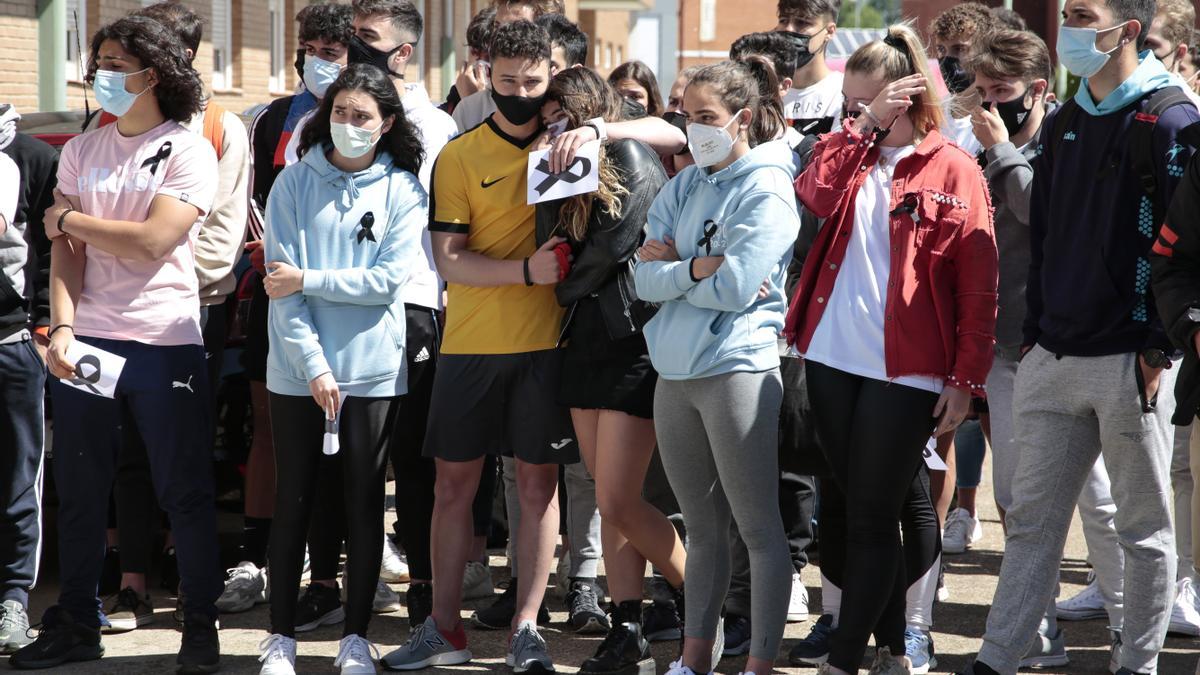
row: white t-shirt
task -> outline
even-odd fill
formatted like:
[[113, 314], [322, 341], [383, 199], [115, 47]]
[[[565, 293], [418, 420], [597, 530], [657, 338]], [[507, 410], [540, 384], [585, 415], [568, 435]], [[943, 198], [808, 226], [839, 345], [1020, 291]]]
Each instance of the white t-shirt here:
[[825, 133], [838, 127], [838, 120], [842, 114], [844, 73], [834, 71], [820, 81], [802, 89], [791, 89], [784, 95], [783, 104], [785, 118], [797, 125], [799, 132], [803, 134], [814, 133]]
[[0, 152], [0, 219], [4, 220], [0, 227], [0, 235], [10, 228], [15, 231], [14, 223], [19, 200], [19, 193], [21, 182], [19, 167], [7, 154]]
[[847, 249], [830, 296], [825, 299], [826, 306], [804, 358], [856, 375], [882, 381], [887, 381], [937, 393], [942, 392], [943, 382], [940, 378], [916, 376], [887, 377], [884, 332], [888, 282], [890, 277], [891, 247], [889, 212], [892, 177], [896, 163], [914, 152], [915, 146], [882, 147], [879, 163], [872, 169], [855, 199], [855, 219]]
[[944, 136], [969, 153], [973, 156], [978, 155], [983, 149], [982, 145], [975, 136], [970, 115], [960, 118], [953, 117], [949, 103], [943, 106], [943, 110], [946, 121], [945, 125], [941, 131]]
[[454, 109], [453, 118], [461, 134], [480, 124], [498, 109], [491, 95], [491, 89], [485, 88], [462, 99]]

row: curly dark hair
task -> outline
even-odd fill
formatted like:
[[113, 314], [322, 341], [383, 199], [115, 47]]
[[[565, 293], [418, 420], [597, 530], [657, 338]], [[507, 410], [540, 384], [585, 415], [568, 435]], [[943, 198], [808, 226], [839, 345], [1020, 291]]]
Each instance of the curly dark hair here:
[[417, 175], [424, 160], [424, 150], [418, 129], [405, 117], [402, 101], [391, 79], [379, 68], [371, 64], [357, 63], [344, 68], [336, 81], [329, 87], [318, 110], [304, 126], [301, 136], [298, 154], [302, 156], [311, 148], [323, 148], [331, 144], [330, 118], [335, 100], [341, 92], [353, 90], [365, 93], [374, 99], [384, 120], [390, 117], [394, 118], [391, 128], [381, 137], [377, 146], [390, 153], [393, 166]]
[[494, 6], [488, 6], [478, 12], [471, 20], [466, 31], [467, 46], [479, 53], [487, 55], [496, 26], [495, 20], [496, 10]]
[[354, 12], [349, 5], [332, 2], [326, 2], [306, 6], [295, 15], [298, 23], [298, 37], [300, 41], [318, 39], [347, 46], [354, 34], [353, 20]]
[[550, 38], [546, 30], [531, 22], [523, 20], [496, 27], [489, 51], [490, 57], [493, 61], [498, 58], [517, 58], [534, 62], [549, 61], [551, 53]]
[[636, 60], [621, 64], [610, 73], [608, 80], [610, 85], [617, 87], [622, 80], [631, 79], [638, 83], [648, 93], [647, 115], [654, 117], [661, 116], [664, 110], [661, 94], [657, 80], [653, 72], [645, 63]]
[[128, 16], [106, 25], [96, 32], [91, 43], [86, 79], [89, 85], [94, 82], [101, 45], [108, 40], [118, 42], [124, 51], [138, 60], [143, 68], [152, 68], [157, 78], [157, 83], [152, 90], [161, 112], [168, 119], [184, 124], [203, 110], [203, 90], [199, 75], [190, 62], [183, 44], [175, 34], [156, 20], [140, 16]]
[[175, 33], [187, 48], [191, 49], [193, 53], [193, 60], [198, 52], [203, 33], [203, 21], [196, 13], [176, 0], [166, 0], [147, 6], [131, 14], [131, 16], [143, 16], [156, 20]]
[[730, 60], [742, 60], [751, 55], [757, 55], [765, 57], [771, 61], [778, 79], [790, 78], [797, 68], [797, 53], [795, 45], [792, 39], [783, 33], [773, 31], [751, 33], [740, 37], [730, 46]]

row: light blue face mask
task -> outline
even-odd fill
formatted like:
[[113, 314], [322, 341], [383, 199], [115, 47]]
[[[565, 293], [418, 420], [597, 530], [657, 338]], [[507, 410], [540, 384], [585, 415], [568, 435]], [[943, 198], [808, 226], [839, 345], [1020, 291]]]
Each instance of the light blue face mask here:
[[1099, 30], [1095, 29], [1061, 26], [1057, 46], [1057, 52], [1061, 63], [1073, 74], [1082, 78], [1089, 78], [1096, 74], [1108, 63], [1112, 54], [1121, 48], [1121, 44], [1107, 52], [1102, 52], [1097, 49], [1096, 44], [1099, 34], [1122, 28], [1130, 22], [1127, 21], [1109, 28]]
[[94, 77], [93, 90], [98, 103], [103, 110], [119, 118], [125, 115], [135, 103], [136, 99], [150, 89], [148, 85], [140, 92], [135, 94], [126, 90], [125, 83], [128, 76], [144, 72], [150, 68], [144, 68], [138, 71], [129, 73], [106, 70], [97, 70]]
[[336, 80], [340, 74], [342, 69], [341, 65], [321, 59], [313, 55], [308, 55], [305, 59], [303, 79], [306, 88], [316, 97], [323, 98], [328, 89]]

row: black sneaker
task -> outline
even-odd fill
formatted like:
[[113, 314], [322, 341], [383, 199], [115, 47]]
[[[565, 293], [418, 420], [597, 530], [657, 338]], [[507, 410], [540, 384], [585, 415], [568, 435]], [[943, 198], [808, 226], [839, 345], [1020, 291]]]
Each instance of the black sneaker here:
[[170, 547], [162, 551], [160, 562], [160, 585], [162, 589], [172, 593], [177, 593], [180, 583], [180, 579], [176, 551], [174, 547]]
[[217, 672], [219, 668], [220, 656], [218, 633], [215, 618], [198, 612], [192, 612], [185, 615], [181, 647], [177, 657], [178, 668], [176, 672], [180, 675], [197, 675]]
[[959, 671], [959, 675], [999, 675], [999, 673], [982, 662], [975, 661], [969, 666], [965, 670]]
[[598, 590], [594, 580], [585, 580], [573, 579], [570, 584], [570, 589], [566, 596], [570, 624], [579, 633], [600, 633], [607, 632], [610, 627], [607, 615], [600, 609], [599, 603]]
[[16, 669], [41, 669], [55, 667], [65, 663], [100, 659], [104, 653], [99, 630], [76, 622], [69, 612], [58, 606], [52, 606], [44, 613], [37, 638], [31, 643], [20, 649], [9, 658], [9, 665]]
[[306, 590], [297, 603], [295, 632], [299, 633], [312, 631], [322, 626], [339, 624], [344, 621], [345, 615], [340, 596], [340, 589], [336, 586], [332, 587], [316, 583], [310, 583]]
[[641, 615], [641, 600], [633, 600], [621, 603], [613, 607], [611, 627], [594, 655], [583, 663], [579, 672], [583, 675], [654, 675], [655, 665], [648, 643], [642, 636]]
[[119, 551], [116, 546], [106, 547], [101, 576], [99, 581], [98, 592], [99, 596], [110, 596], [120, 591], [121, 573], [119, 555]]
[[[515, 613], [517, 583], [515, 578], [492, 605], [486, 608], [478, 610], [471, 615], [471, 622], [477, 628], [488, 630], [509, 630]], [[544, 605], [539, 608], [537, 619], [539, 625], [549, 624], [550, 620], [549, 612]]]
[[832, 615], [824, 614], [813, 625], [808, 636], [795, 645], [789, 653], [788, 658], [791, 665], [808, 666], [818, 666], [827, 662], [830, 646], [830, 640], [834, 630], [832, 625], [833, 619]]
[[724, 647], [722, 655], [726, 657], [743, 655], [749, 651], [751, 642], [751, 623], [748, 617], [735, 614], [726, 614], [724, 622]]
[[684, 608], [682, 589], [674, 589], [663, 577], [652, 577], [647, 584], [647, 591], [652, 603], [644, 609], [642, 615], [642, 629], [645, 637], [649, 642], [677, 641], [682, 639]]
[[415, 583], [410, 585], [405, 597], [405, 602], [411, 629], [423, 624], [428, 616], [432, 614], [433, 600], [432, 584], [428, 583]]

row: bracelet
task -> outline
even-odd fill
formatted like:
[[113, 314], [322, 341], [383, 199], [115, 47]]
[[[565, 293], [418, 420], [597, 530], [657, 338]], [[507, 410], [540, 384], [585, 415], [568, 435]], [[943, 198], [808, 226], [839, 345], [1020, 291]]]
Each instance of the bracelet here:
[[531, 277], [529, 265], [530, 261], [529, 257], [523, 258], [523, 273], [525, 286], [530, 287], [534, 285], [534, 283]]
[[70, 324], [59, 324], [50, 329], [47, 335], [47, 338], [52, 338], [55, 332], [63, 328], [67, 328], [73, 330], [73, 326]]
[[883, 128], [882, 121], [875, 115], [868, 105], [864, 104], [860, 105], [861, 110], [868, 118], [876, 128]]
[[70, 213], [76, 210], [73, 208], [69, 207], [61, 213], [57, 221], [57, 227], [61, 233], [66, 234], [65, 230], [63, 227], [66, 216]]
[[698, 278], [695, 274], [694, 269], [694, 263], [698, 260], [694, 257], [690, 259], [688, 268], [689, 272], [689, 276], [693, 283], [698, 283], [703, 280]]

